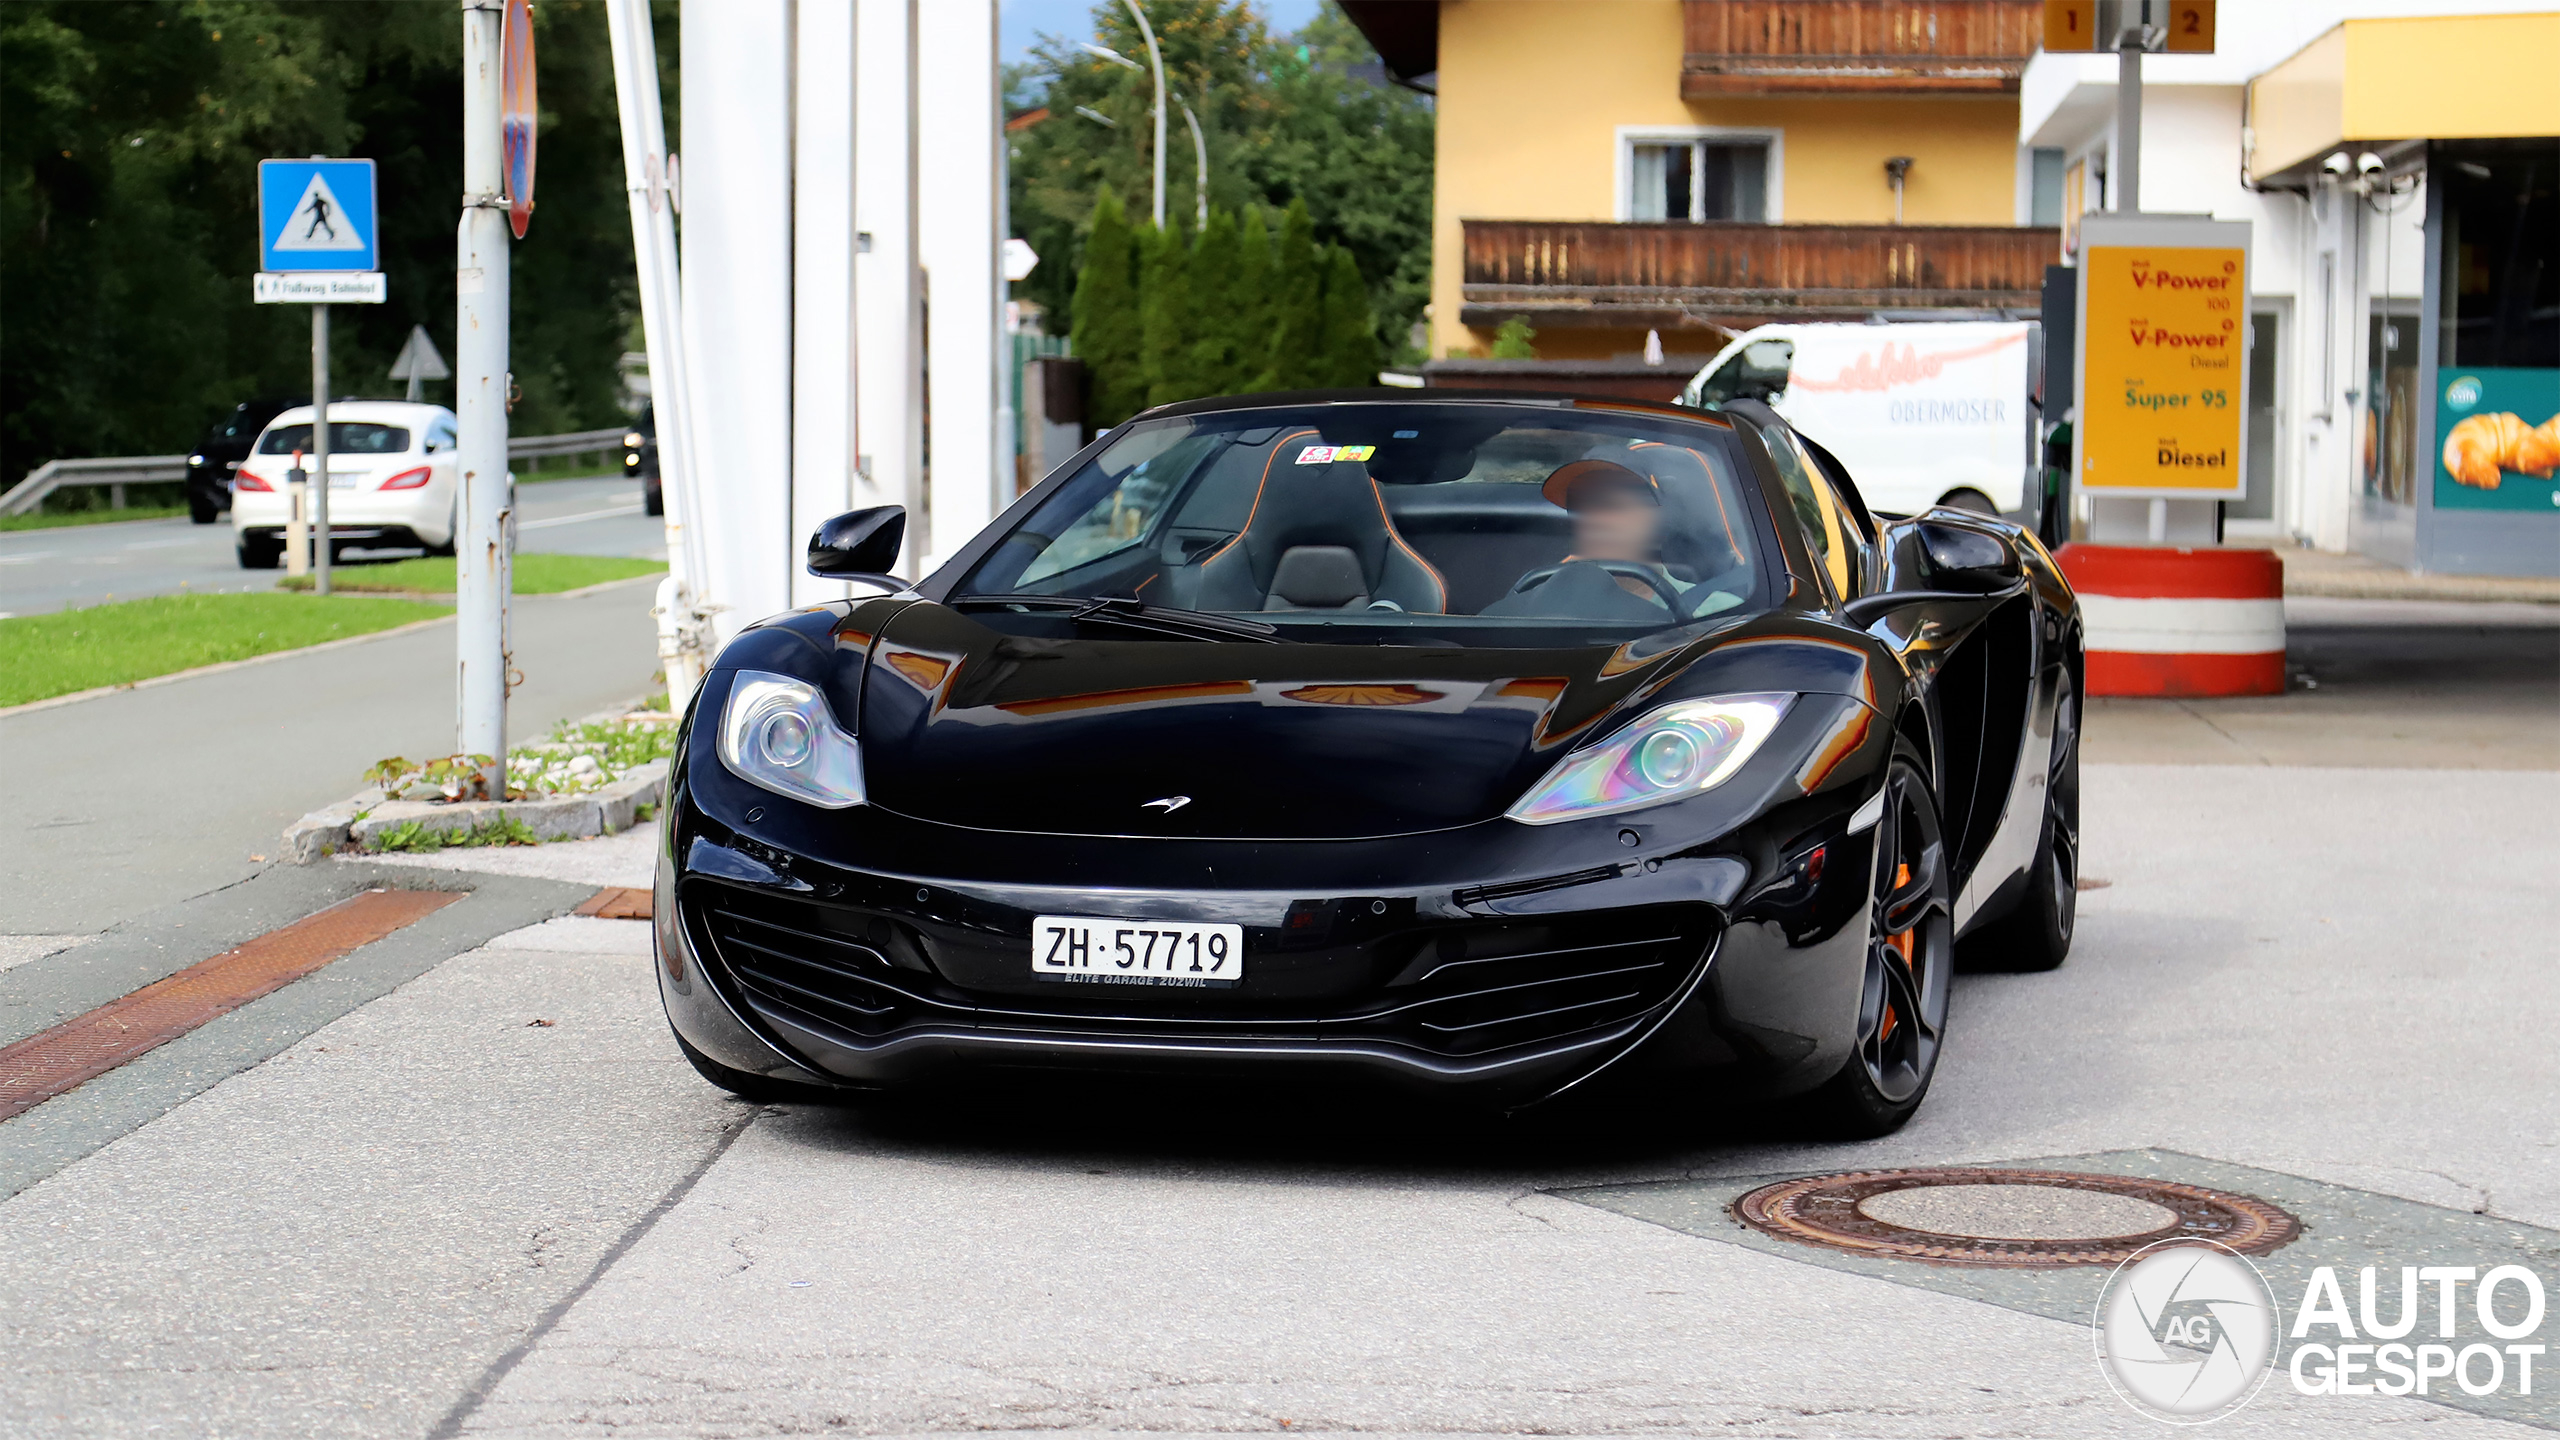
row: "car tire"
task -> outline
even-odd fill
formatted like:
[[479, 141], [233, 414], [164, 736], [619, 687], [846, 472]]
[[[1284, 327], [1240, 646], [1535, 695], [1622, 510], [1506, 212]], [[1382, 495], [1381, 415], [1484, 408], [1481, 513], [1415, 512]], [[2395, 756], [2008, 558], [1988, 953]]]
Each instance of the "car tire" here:
[[646, 483], [644, 489], [644, 509], [646, 514], [653, 517], [664, 516], [664, 496], [661, 481], [653, 475]]
[[1951, 880], [1937, 801], [1916, 747], [1900, 737], [1886, 776], [1884, 814], [1878, 822], [1869, 897], [1866, 955], [1850, 1056], [1836, 1074], [1804, 1102], [1811, 1129], [1833, 1139], [1873, 1139], [1892, 1133], [1908, 1121], [1926, 1097], [1943, 1044], [1954, 961]]
[[235, 551], [240, 568], [251, 570], [271, 570], [279, 567], [283, 557], [284, 545], [280, 540], [264, 540], [242, 535], [235, 543]]
[[220, 517], [221, 511], [217, 504], [209, 498], [190, 493], [188, 503], [190, 521], [196, 525], [207, 525], [215, 523]]
[[761, 1103], [783, 1104], [836, 1105], [845, 1103], [851, 1092], [775, 1079], [733, 1069], [703, 1054], [677, 1033], [675, 1037], [680, 1050], [691, 1065], [709, 1083], [740, 1098]]
[[1996, 505], [1988, 496], [1977, 490], [1969, 488], [1959, 488], [1940, 498], [1937, 506], [1954, 509], [1996, 518], [2001, 513]]
[[1965, 937], [1964, 967], [1973, 971], [2032, 973], [2055, 970], [2068, 958], [2076, 924], [2079, 840], [2079, 711], [2077, 691], [2066, 672], [2056, 703], [2053, 746], [2045, 789], [2046, 806], [2026, 891], [2011, 912]]

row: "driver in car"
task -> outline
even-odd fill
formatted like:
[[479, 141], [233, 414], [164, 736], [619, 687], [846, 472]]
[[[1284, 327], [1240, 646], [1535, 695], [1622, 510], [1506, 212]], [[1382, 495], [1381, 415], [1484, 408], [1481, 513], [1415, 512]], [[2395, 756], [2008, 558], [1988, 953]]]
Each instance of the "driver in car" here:
[[[1571, 513], [1575, 529], [1574, 551], [1563, 562], [1594, 561], [1638, 565], [1655, 574], [1671, 594], [1684, 594], [1696, 587], [1673, 576], [1661, 561], [1660, 542], [1662, 499], [1655, 479], [1612, 461], [1584, 458], [1558, 467], [1541, 486], [1546, 499]], [[1612, 575], [1621, 590], [1668, 610], [1662, 591], [1630, 575]]]

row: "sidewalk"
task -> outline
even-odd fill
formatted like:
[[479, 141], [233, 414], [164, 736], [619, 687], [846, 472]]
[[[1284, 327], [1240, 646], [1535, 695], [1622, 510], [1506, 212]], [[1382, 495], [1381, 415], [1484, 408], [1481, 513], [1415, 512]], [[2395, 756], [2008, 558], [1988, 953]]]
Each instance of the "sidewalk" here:
[[2560, 577], [2505, 577], [2412, 572], [2359, 555], [2295, 548], [2288, 542], [2264, 542], [2234, 537], [2228, 543], [2234, 547], [2257, 546], [2273, 549], [2284, 563], [2286, 595], [2366, 599], [2488, 601], [2512, 601], [2560, 604]]

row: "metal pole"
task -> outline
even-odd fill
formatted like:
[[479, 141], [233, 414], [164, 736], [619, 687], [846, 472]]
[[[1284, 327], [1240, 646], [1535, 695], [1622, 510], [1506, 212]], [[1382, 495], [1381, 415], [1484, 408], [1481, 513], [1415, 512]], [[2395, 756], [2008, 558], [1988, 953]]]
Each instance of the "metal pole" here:
[[459, 423], [456, 555], [458, 752], [490, 757], [474, 789], [484, 798], [503, 798], [507, 692], [506, 617], [509, 571], [507, 524], [511, 499], [507, 465], [509, 314], [508, 230], [502, 194], [503, 165], [500, 135], [502, 16], [499, 0], [463, 0], [464, 190], [457, 245], [456, 407]]
[[1165, 154], [1167, 130], [1166, 100], [1167, 93], [1160, 49], [1139, 0], [1125, 0], [1146, 42], [1153, 67], [1155, 94], [1153, 113], [1153, 222], [1160, 232], [1166, 224], [1166, 161]]
[[2140, 212], [2140, 156], [2144, 27], [2135, 24], [2121, 31], [2118, 38], [2119, 69], [2115, 161], [2117, 181], [2114, 210], [2129, 213]]
[[331, 553], [329, 524], [330, 442], [327, 415], [329, 399], [329, 305], [320, 304], [312, 306], [312, 379], [314, 410], [313, 441], [314, 471], [312, 519], [315, 538], [313, 564], [314, 594], [325, 597], [331, 594]]
[[708, 663], [711, 638], [707, 613], [707, 561], [692, 440], [689, 370], [681, 323], [681, 282], [674, 212], [680, 201], [674, 158], [668, 154], [648, 0], [609, 0], [607, 18], [617, 83], [617, 95], [658, 449], [670, 574], [660, 587], [654, 609], [660, 626], [660, 657], [667, 676], [672, 710], [681, 714]]
[[1197, 166], [1196, 193], [1196, 227], [1204, 230], [1208, 219], [1209, 201], [1207, 192], [1208, 172], [1205, 144], [1196, 116], [1187, 104], [1182, 104], [1182, 109], [1194, 141]]

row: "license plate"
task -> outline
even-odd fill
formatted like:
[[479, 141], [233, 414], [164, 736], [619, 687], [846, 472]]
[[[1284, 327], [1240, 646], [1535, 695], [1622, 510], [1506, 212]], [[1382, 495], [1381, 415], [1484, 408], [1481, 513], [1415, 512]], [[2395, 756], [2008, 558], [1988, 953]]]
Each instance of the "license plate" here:
[[1243, 933], [1240, 925], [1043, 916], [1035, 918], [1033, 933], [1033, 971], [1036, 978], [1053, 981], [1208, 988], [1232, 987], [1243, 974]]

